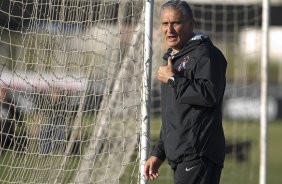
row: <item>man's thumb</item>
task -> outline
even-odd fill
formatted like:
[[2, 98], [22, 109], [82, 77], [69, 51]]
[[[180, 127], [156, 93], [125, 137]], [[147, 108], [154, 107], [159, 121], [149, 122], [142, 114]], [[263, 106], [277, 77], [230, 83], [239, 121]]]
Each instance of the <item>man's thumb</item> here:
[[167, 66], [171, 68], [173, 67], [172, 61], [171, 57], [168, 58], [168, 62]]

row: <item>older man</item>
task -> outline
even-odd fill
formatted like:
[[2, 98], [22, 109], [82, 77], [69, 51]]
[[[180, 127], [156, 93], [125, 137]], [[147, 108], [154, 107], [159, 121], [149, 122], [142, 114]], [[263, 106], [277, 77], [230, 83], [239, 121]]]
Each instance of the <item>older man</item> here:
[[222, 123], [222, 101], [225, 89], [226, 81], [226, 69], [227, 63], [221, 51], [213, 45], [208, 36], [201, 33], [194, 33], [193, 28], [194, 22], [192, 10], [186, 1], [176, 0], [171, 0], [162, 5], [161, 10], [161, 22], [162, 32], [164, 36], [165, 44], [168, 49], [163, 58], [167, 64], [158, 68], [158, 79], [162, 84], [161, 88], [162, 96], [162, 126], [160, 134], [160, 139], [155, 146], [151, 156], [147, 161], [144, 167], [144, 176], [148, 179], [155, 179], [159, 177], [158, 169], [166, 158], [174, 173], [174, 180], [175, 184], [218, 184], [223, 166], [225, 154], [225, 141]]

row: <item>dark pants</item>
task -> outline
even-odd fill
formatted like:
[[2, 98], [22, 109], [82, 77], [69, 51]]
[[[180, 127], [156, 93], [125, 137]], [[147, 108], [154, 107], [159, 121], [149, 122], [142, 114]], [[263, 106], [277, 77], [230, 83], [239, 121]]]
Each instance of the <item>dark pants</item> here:
[[184, 161], [178, 164], [174, 171], [174, 183], [177, 184], [219, 184], [222, 167], [219, 166], [210, 161], [209, 159], [203, 157], [198, 159], [192, 161], [194, 162]]

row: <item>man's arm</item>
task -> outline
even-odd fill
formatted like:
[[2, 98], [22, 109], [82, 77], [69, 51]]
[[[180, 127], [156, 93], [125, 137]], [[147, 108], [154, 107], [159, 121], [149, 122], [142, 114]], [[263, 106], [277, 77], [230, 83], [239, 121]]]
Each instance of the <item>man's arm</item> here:
[[150, 179], [151, 180], [157, 179], [159, 176], [158, 170], [161, 165], [166, 158], [162, 136], [162, 126], [160, 133], [160, 138], [156, 145], [154, 147], [152, 154], [148, 160], [146, 162], [144, 166], [144, 175], [146, 179]]
[[221, 103], [223, 94], [225, 89], [226, 80], [225, 76], [226, 68], [226, 63], [224, 58], [217, 57], [214, 60], [208, 56], [206, 54], [196, 62], [196, 66], [192, 69], [194, 74], [193, 79], [188, 75], [184, 77], [178, 78], [176, 77], [175, 81], [176, 85], [175, 84], [176, 100], [180, 103], [185, 103], [193, 105], [204, 106], [210, 107], [215, 105]]
[[196, 63], [195, 67], [188, 70], [193, 70], [193, 79], [188, 76], [180, 77], [174, 74], [173, 67], [171, 63], [171, 59], [168, 60], [168, 66], [161, 66], [158, 71], [158, 77], [159, 81], [163, 83], [167, 83], [169, 78], [173, 76], [175, 81], [175, 85], [174, 87], [176, 95], [176, 100], [180, 103], [185, 103], [193, 105], [204, 106], [210, 107], [215, 105], [221, 102], [223, 93], [225, 88], [226, 79], [225, 78], [226, 66], [226, 62], [224, 57], [216, 57], [214, 61], [205, 53]]
[[162, 136], [163, 131], [163, 127], [162, 125], [160, 132], [160, 137], [158, 141], [155, 145], [153, 151], [151, 155], [156, 157], [163, 161], [166, 159], [166, 155], [164, 150], [163, 135]]

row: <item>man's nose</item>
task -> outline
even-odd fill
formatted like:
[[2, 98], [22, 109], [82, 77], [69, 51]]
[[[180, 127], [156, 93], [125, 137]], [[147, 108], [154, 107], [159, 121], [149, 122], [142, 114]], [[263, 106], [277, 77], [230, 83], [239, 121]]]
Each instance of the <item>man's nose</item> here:
[[173, 24], [168, 24], [167, 31], [169, 33], [173, 33], [174, 31], [174, 29]]

